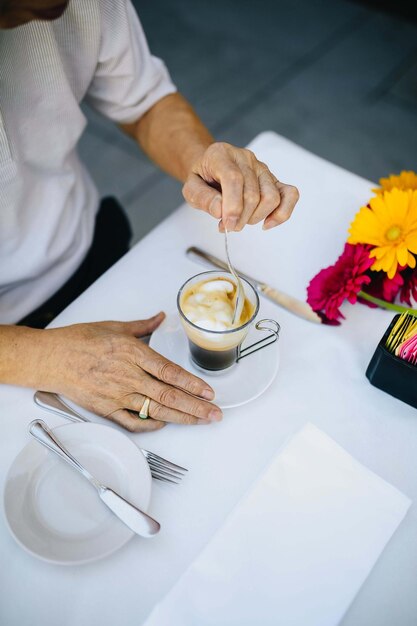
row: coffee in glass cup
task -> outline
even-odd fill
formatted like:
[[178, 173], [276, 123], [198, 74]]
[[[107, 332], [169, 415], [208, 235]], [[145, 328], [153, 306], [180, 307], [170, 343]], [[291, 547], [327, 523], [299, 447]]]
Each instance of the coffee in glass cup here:
[[237, 293], [237, 286], [233, 276], [226, 271], [209, 271], [198, 274], [186, 281], [179, 291], [177, 299], [177, 304], [182, 324], [188, 339], [192, 361], [202, 369], [212, 371], [220, 371], [232, 366], [238, 358], [240, 347], [257, 315], [259, 308], [259, 298], [253, 286], [246, 279], [241, 278], [245, 294], [244, 302], [239, 320], [232, 323]]

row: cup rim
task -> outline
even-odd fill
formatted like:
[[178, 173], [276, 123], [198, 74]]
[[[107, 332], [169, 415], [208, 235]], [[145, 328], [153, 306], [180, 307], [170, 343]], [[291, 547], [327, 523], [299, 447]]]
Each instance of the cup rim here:
[[[247, 279], [240, 276], [240, 279], [248, 285], [254, 292], [256, 300], [256, 304], [254, 312], [248, 321], [244, 324], [238, 327], [221, 331], [211, 330], [205, 329], [196, 325], [187, 318], [183, 312], [180, 305], [180, 298], [184, 288], [190, 281], [201, 276], [209, 274], [225, 274], [233, 276], [226, 270], [207, 270], [207, 271], [199, 273], [187, 279], [180, 288], [177, 295], [177, 308], [180, 315], [187, 323], [199, 331], [216, 334], [217, 335], [226, 335], [241, 331], [252, 323], [259, 311], [260, 305], [260, 301], [259, 296], [254, 286]], [[232, 281], [234, 282], [234, 278], [232, 276]]]

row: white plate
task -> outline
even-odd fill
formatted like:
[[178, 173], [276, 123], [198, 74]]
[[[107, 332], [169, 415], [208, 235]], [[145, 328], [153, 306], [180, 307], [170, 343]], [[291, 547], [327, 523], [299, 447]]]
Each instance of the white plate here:
[[[188, 341], [177, 313], [171, 313], [154, 332], [150, 340], [150, 347], [197, 376], [206, 380], [212, 387], [216, 394], [214, 402], [223, 409], [235, 407], [246, 403], [258, 397], [271, 385], [278, 371], [279, 359], [278, 341], [271, 345], [248, 356], [226, 370], [218, 372], [211, 372], [198, 367], [191, 361], [188, 345]], [[244, 343], [244, 347], [264, 337], [265, 334], [252, 328], [249, 333]]]
[[[110, 554], [125, 544], [134, 534], [101, 501], [93, 486], [82, 476], [54, 454], [33, 440], [18, 454], [8, 472], [4, 494], [4, 507], [6, 519], [11, 532], [19, 544], [29, 552], [45, 561], [62, 564], [78, 564], [93, 561]], [[151, 492], [151, 476], [148, 464], [141, 452], [127, 436], [110, 427], [92, 423], [72, 423], [53, 429], [65, 445], [98, 480], [110, 487], [144, 511], [148, 509]]]

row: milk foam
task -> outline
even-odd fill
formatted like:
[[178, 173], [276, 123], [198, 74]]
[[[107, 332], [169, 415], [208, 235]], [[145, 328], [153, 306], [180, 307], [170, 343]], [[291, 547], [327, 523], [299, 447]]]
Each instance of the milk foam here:
[[[188, 320], [195, 324], [200, 328], [211, 331], [225, 331], [234, 327], [232, 323], [236, 288], [235, 284], [231, 281], [224, 279], [214, 279], [195, 284], [185, 295], [181, 303], [182, 311]], [[240, 320], [235, 325], [239, 325]]]
[[193, 344], [203, 349], [214, 351], [222, 351], [237, 347], [245, 338], [249, 329], [248, 322], [252, 319], [255, 309], [255, 303], [248, 295], [245, 286], [245, 300], [240, 319], [232, 323], [237, 288], [232, 277], [226, 271], [220, 275], [216, 272], [209, 272], [210, 278], [197, 281], [192, 280], [190, 285], [185, 285], [180, 295], [179, 307], [182, 314], [181, 321], [188, 338]]

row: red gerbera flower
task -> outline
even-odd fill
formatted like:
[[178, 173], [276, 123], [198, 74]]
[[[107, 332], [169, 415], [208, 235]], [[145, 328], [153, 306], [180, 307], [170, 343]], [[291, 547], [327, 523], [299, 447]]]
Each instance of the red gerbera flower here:
[[412, 297], [417, 303], [417, 269], [409, 270], [408, 268], [403, 274], [404, 279], [402, 288], [401, 289], [400, 298], [401, 302], [405, 302], [409, 307], [413, 306], [411, 302]]
[[335, 265], [322, 270], [313, 278], [307, 289], [307, 300], [314, 311], [323, 311], [329, 320], [336, 320], [344, 317], [340, 310], [340, 307], [346, 298], [352, 304], [357, 301], [357, 295], [364, 285], [368, 285], [372, 279], [366, 273], [374, 261], [369, 256], [370, 246], [345, 244], [344, 250]]
[[395, 299], [404, 283], [404, 279], [401, 273], [401, 266], [395, 276], [391, 279], [386, 276], [383, 282], [382, 289], [382, 299], [393, 303]]
[[[404, 283], [404, 280], [401, 271], [405, 268], [403, 267], [398, 270], [396, 274], [391, 280], [384, 271], [370, 271], [369, 274], [371, 281], [366, 288], [366, 293], [367, 293], [375, 297], [388, 302], [394, 302], [400, 290]], [[361, 303], [373, 308], [379, 306], [359, 297], [358, 299]]]

